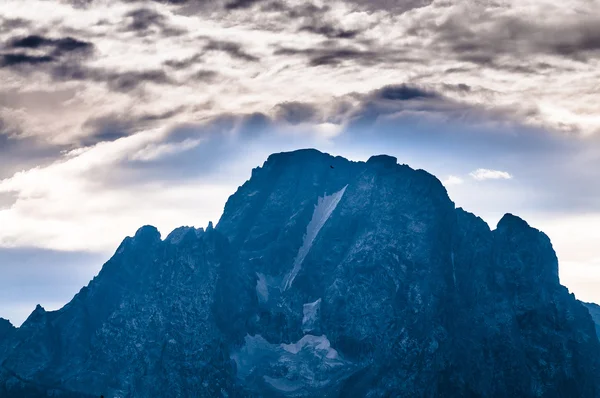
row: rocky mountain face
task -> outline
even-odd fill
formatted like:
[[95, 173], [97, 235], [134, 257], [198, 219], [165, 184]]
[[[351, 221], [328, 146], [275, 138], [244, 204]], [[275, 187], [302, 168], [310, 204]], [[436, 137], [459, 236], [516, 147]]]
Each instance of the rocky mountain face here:
[[0, 318], [0, 341], [4, 340], [4, 339], [12, 333], [15, 329], [15, 328], [11, 323], [11, 322], [3, 318]]
[[600, 306], [596, 304], [592, 303], [584, 303], [584, 304], [588, 309], [590, 313], [595, 324], [597, 335], [600, 340]]
[[374, 156], [366, 162], [352, 162], [311, 150], [272, 155], [228, 201], [220, 222], [205, 231], [182, 226], [162, 241], [155, 227], [142, 227], [133, 238], [126, 238], [102, 271], [63, 308], [49, 313], [39, 306], [18, 330], [0, 325], [0, 397], [100, 397], [334, 397], [600, 397], [600, 346], [590, 312], [559, 283], [557, 259], [547, 236], [517, 217], [507, 213], [492, 231], [482, 219], [454, 206], [441, 183], [429, 173], [408, 167], [387, 156]]

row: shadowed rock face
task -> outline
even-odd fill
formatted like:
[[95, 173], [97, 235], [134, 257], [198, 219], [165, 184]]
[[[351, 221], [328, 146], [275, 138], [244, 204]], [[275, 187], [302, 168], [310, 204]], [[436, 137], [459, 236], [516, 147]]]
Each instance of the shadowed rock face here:
[[592, 303], [584, 303], [584, 304], [588, 309], [593, 320], [595, 324], [597, 334], [600, 339], [600, 306], [596, 304]]
[[21, 328], [4, 333], [0, 321], [0, 396], [65, 396], [279, 397], [416, 397], [600, 397], [600, 346], [589, 311], [559, 284], [557, 260], [548, 237], [516, 216], [507, 214], [492, 232], [483, 220], [453, 205], [441, 183], [428, 173], [397, 164], [396, 158], [380, 155], [363, 164], [311, 150], [272, 155], [228, 201], [219, 224], [206, 230], [180, 227], [163, 240], [154, 227], [142, 227], [132, 239], [127, 237], [97, 277], [60, 311], [46, 312], [39, 306]]
[[0, 341], [1, 341], [8, 337], [15, 329], [13, 325], [8, 320], [1, 318], [0, 319]]

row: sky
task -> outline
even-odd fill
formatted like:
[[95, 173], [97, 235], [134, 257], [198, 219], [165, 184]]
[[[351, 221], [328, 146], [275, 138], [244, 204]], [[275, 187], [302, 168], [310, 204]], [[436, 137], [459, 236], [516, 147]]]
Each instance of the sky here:
[[124, 237], [146, 224], [156, 225], [164, 236], [180, 225], [204, 226], [219, 218], [227, 199], [271, 153], [310, 147], [358, 161], [383, 153], [398, 157], [398, 162], [427, 170], [442, 180], [455, 204], [482, 217], [493, 228], [504, 213], [514, 213], [549, 235], [559, 258], [561, 280], [580, 300], [600, 302], [600, 183], [600, 0], [371, 0], [293, 1], [289, 0], [1, 0], [0, 5], [0, 315], [19, 325], [38, 304], [57, 310], [97, 273]]

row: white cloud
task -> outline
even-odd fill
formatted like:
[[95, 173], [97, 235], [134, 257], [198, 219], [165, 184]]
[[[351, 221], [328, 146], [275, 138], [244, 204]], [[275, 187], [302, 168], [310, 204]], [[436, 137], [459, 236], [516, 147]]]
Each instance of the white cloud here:
[[169, 155], [172, 155], [181, 153], [197, 147], [203, 141], [200, 139], [187, 139], [181, 142], [175, 143], [157, 144], [153, 143], [149, 144], [135, 153], [129, 158], [133, 160], [148, 161], [156, 160]]
[[442, 182], [444, 186], [459, 185], [463, 183], [464, 181], [463, 179], [457, 176], [453, 175], [449, 175], [446, 179], [442, 181]]
[[474, 171], [469, 174], [472, 178], [478, 181], [489, 180], [507, 179], [511, 179], [514, 177], [507, 172], [503, 171], [493, 170], [480, 168]]

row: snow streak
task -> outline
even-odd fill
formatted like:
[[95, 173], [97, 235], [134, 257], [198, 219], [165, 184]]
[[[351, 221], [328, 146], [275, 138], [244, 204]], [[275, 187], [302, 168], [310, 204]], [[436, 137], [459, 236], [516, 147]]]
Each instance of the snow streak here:
[[282, 292], [290, 288], [301, 267], [304, 260], [311, 248], [314, 241], [318, 234], [337, 206], [343, 195], [347, 187], [347, 185], [339, 191], [331, 195], [322, 197], [319, 198], [314, 210], [312, 218], [307, 228], [302, 245], [294, 261], [294, 264], [292, 269], [284, 279], [282, 286]]

